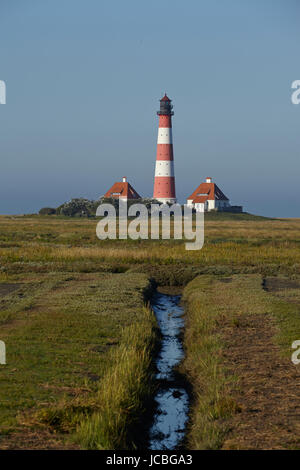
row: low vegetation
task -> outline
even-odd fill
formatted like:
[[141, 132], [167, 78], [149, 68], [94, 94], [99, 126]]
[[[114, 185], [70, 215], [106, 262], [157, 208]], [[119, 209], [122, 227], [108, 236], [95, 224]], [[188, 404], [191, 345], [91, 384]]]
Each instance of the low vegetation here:
[[[54, 215], [68, 217], [95, 217], [98, 206], [103, 203], [113, 205], [118, 215], [119, 209], [119, 201], [114, 198], [108, 198], [102, 197], [97, 200], [91, 200], [84, 198], [74, 198], [69, 201], [62, 204], [58, 208], [53, 208], [45, 207], [40, 209], [39, 214], [43, 216]], [[155, 199], [142, 198], [144, 199], [132, 200], [127, 201], [128, 208], [129, 206], [137, 203], [141, 203], [145, 205], [150, 213], [151, 203], [158, 203]]]
[[231, 220], [233, 214], [225, 214], [231, 218], [218, 220], [208, 218], [205, 225], [205, 245], [201, 251], [186, 251], [184, 241], [152, 240], [98, 240], [95, 235], [96, 221], [92, 219], [72, 219], [53, 216], [37, 217], [0, 217], [0, 261], [2, 273], [12, 274], [28, 271], [72, 271], [97, 272], [118, 267], [126, 269], [134, 265], [195, 266], [199, 273], [209, 273], [213, 269], [215, 273], [243, 273], [259, 272], [270, 275], [279, 273], [292, 275], [299, 273], [300, 267], [299, 233], [300, 219], [286, 220], [239, 220], [243, 214], [236, 214], [237, 220]]
[[[158, 338], [155, 321], [152, 312], [148, 309], [144, 308], [138, 323], [132, 325], [125, 330], [122, 339], [122, 343], [111, 356], [112, 366], [99, 385], [99, 391], [96, 398], [98, 402], [98, 409], [89, 417], [81, 421], [77, 431], [77, 440], [83, 448], [94, 449], [123, 449], [134, 448], [138, 446], [145, 446], [145, 436], [139, 436], [137, 431], [142, 429], [140, 424], [145, 414], [147, 403], [151, 404], [154, 391], [153, 374], [153, 353], [156, 348]], [[142, 428], [143, 433], [147, 431]]]
[[[187, 438], [188, 447], [192, 449], [247, 448], [286, 448], [300, 444], [300, 433], [294, 432], [291, 436], [290, 428], [297, 425], [297, 414], [291, 415], [295, 383], [293, 375], [297, 372], [291, 361], [291, 343], [300, 336], [299, 303], [288, 301], [291, 295], [295, 300], [295, 294], [287, 294], [287, 289], [282, 289], [277, 297], [262, 289], [262, 278], [258, 275], [235, 275], [230, 278], [207, 276], [200, 276], [189, 283], [184, 292], [184, 300], [187, 306], [187, 320], [185, 338], [186, 357], [181, 370], [192, 380], [194, 397], [190, 423]], [[251, 399], [263, 416], [263, 424], [251, 418], [253, 428], [249, 429], [249, 413]], [[284, 401], [287, 407], [282, 412], [280, 427], [276, 420], [276, 412], [283, 408]], [[285, 379], [280, 388], [274, 380], [278, 373], [278, 380], [283, 380], [282, 367], [286, 373]], [[253, 395], [246, 401], [247, 387], [254, 389]], [[255, 396], [255, 388], [264, 387], [262, 395]], [[299, 294], [300, 282], [297, 291], [297, 297], [300, 302]], [[260, 386], [256, 376], [262, 377]], [[272, 410], [269, 405], [268, 400], [272, 400]], [[268, 369], [273, 369], [272, 375]]]
[[[256, 405], [257, 396], [271, 396], [275, 406], [284, 407], [287, 399], [295, 406], [292, 389], [294, 378], [289, 355], [292, 341], [300, 338], [299, 323], [299, 290], [300, 262], [299, 239], [300, 219], [286, 220], [268, 219], [242, 214], [207, 214], [205, 228], [205, 245], [201, 251], [185, 251], [184, 240], [162, 240], [98, 240], [95, 233], [97, 221], [94, 217], [71, 217], [62, 215], [16, 216], [0, 216], [0, 337], [7, 345], [7, 366], [1, 366], [0, 411], [0, 448], [50, 448], [127, 449], [143, 446], [137, 420], [149, 406], [152, 393], [152, 358], [159, 337], [153, 315], [146, 305], [152, 290], [151, 278], [161, 285], [186, 285], [184, 295], [187, 311], [187, 325], [185, 335], [186, 359], [181, 368], [193, 387], [193, 405], [186, 445], [190, 448], [257, 448], [253, 435], [244, 429], [244, 423], [251, 423], [264, 446], [282, 448], [297, 448], [297, 441], [282, 433], [285, 426], [271, 420], [270, 415], [262, 413], [268, 431], [273, 427], [277, 433], [263, 434], [263, 425], [252, 419], [257, 414], [247, 409], [268, 409], [267, 404]], [[294, 287], [274, 289], [273, 277], [296, 283]], [[267, 350], [281, 374], [268, 369]], [[267, 342], [259, 351], [252, 348], [258, 337]], [[246, 375], [249, 363], [255, 372], [260, 368], [263, 373]], [[250, 392], [259, 386], [263, 392], [256, 395]], [[281, 411], [288, 422], [289, 409]], [[281, 447], [276, 435], [283, 437]], [[288, 385], [282, 388], [278, 385], [281, 381]], [[276, 376], [279, 383], [271, 381]]]
[[152, 359], [158, 336], [153, 313], [143, 305], [153, 288], [144, 274], [83, 274], [71, 276], [52, 273], [40, 276], [33, 274], [25, 277], [22, 283], [15, 283], [16, 290], [2, 297], [0, 313], [9, 312], [10, 316], [2, 316], [1, 337], [7, 348], [7, 365], [1, 369], [0, 410], [0, 435], [12, 435], [22, 448], [22, 435], [26, 441], [26, 429], [48, 426], [50, 432], [57, 431], [58, 440], [63, 438], [65, 433], [71, 437], [77, 433], [76, 441], [81, 447], [112, 448], [116, 447], [131, 448], [136, 437], [129, 430], [143, 412], [146, 401], [151, 393]]

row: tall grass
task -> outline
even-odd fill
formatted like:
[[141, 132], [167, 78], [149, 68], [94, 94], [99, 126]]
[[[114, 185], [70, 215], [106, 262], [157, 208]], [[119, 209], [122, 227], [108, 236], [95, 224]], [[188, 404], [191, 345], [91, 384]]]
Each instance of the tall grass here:
[[161, 265], [184, 264], [204, 266], [214, 266], [218, 265], [247, 268], [255, 267], [257, 273], [268, 267], [276, 266], [282, 271], [299, 273], [300, 265], [299, 235], [300, 219], [282, 220], [241, 220], [237, 217], [231, 220], [215, 220], [209, 217], [205, 222], [205, 243], [203, 249], [198, 251], [187, 251], [183, 240], [98, 240], [96, 236], [96, 221], [71, 219], [67, 220], [56, 218], [9, 218], [0, 216], [0, 263], [4, 271], [12, 272], [15, 264], [20, 272], [32, 269], [44, 268], [53, 271], [64, 269], [69, 270], [80, 269], [79, 265], [88, 264], [90, 270], [93, 263], [157, 264]]
[[220, 449], [227, 431], [227, 426], [221, 421], [237, 410], [238, 406], [230, 396], [230, 383], [234, 378], [227, 378], [221, 359], [222, 347], [221, 337], [217, 334], [216, 328], [222, 314], [217, 303], [212, 302], [211, 291], [212, 278], [204, 277], [198, 277], [188, 284], [184, 292], [183, 300], [186, 304], [187, 313], [186, 330], [184, 340], [186, 355], [182, 368], [183, 372], [189, 377], [193, 386], [193, 403], [191, 413], [191, 419], [188, 432], [188, 448], [202, 450], [213, 449]]
[[155, 319], [151, 309], [144, 307], [139, 323], [125, 329], [121, 345], [111, 355], [112, 366], [99, 385], [99, 389], [95, 398], [98, 410], [90, 416], [82, 420], [77, 430], [76, 439], [84, 449], [128, 449], [136, 447], [134, 429], [145, 412], [145, 405], [152, 395], [153, 391], [153, 366], [152, 361], [153, 351], [157, 343], [158, 335]]
[[143, 307], [138, 323], [124, 328], [120, 345], [111, 351], [109, 359], [110, 367], [97, 386], [96, 391], [87, 397], [76, 397], [73, 401], [63, 400], [58, 406], [41, 410], [37, 415], [39, 421], [51, 426], [61, 432], [68, 432], [76, 443], [83, 449], [106, 450], [134, 449], [140, 440], [137, 430], [154, 392], [154, 377], [153, 354], [158, 342], [159, 336], [158, 330], [153, 312], [147, 307]]
[[139, 439], [137, 431], [139, 424], [146, 410], [147, 404], [151, 400], [154, 390], [153, 352], [156, 348], [159, 336], [155, 318], [152, 311], [145, 306], [141, 313], [139, 322], [124, 329], [120, 345], [111, 352], [109, 357], [110, 367], [99, 383], [95, 392], [87, 397], [76, 397], [73, 401], [64, 400], [55, 407], [44, 409], [37, 413], [38, 420], [61, 432], [68, 432], [74, 441], [83, 449], [106, 450], [134, 449]]
[[[236, 346], [231, 344], [231, 339], [235, 342], [238, 334], [241, 321], [256, 315], [272, 318], [277, 328], [273, 341], [279, 346], [282, 355], [290, 358], [292, 340], [299, 337], [300, 329], [299, 307], [296, 301], [299, 297], [299, 293], [283, 289], [275, 295], [265, 292], [262, 288], [262, 276], [255, 274], [250, 275], [234, 275], [225, 282], [218, 276], [199, 276], [189, 283], [185, 289], [183, 298], [187, 306], [187, 317], [184, 341], [186, 356], [182, 367], [184, 372], [189, 378], [193, 386], [194, 398], [191, 413], [191, 422], [188, 432], [188, 446], [192, 449], [216, 449], [221, 448], [229, 430], [230, 419], [235, 413], [244, 411], [237, 401], [239, 395], [235, 393], [239, 390], [239, 377], [234, 376], [234, 370], [226, 361], [227, 352]], [[290, 298], [290, 302], [285, 301]]]

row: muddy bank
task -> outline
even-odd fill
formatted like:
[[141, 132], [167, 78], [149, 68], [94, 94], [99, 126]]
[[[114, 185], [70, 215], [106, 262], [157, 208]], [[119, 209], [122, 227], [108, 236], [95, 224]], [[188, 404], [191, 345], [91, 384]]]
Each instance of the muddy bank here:
[[3, 297], [14, 292], [15, 291], [21, 288], [23, 284], [19, 283], [0, 283], [0, 297]]

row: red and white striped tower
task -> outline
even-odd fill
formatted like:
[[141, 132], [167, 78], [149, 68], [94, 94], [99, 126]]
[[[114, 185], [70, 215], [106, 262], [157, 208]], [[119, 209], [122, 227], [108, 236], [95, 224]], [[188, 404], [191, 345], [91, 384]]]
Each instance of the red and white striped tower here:
[[171, 101], [166, 94], [160, 101], [160, 109], [157, 113], [159, 116], [159, 124], [157, 146], [157, 151], [154, 186], [153, 198], [163, 203], [175, 203], [176, 201], [175, 184], [172, 137], [172, 115], [174, 115], [173, 108]]

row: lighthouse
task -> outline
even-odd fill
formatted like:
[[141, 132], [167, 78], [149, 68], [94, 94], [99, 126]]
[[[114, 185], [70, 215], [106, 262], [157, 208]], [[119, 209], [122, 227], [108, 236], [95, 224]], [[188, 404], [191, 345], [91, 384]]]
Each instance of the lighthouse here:
[[172, 115], [174, 115], [173, 108], [171, 101], [166, 94], [160, 101], [160, 110], [156, 113], [159, 117], [159, 124], [157, 144], [157, 150], [154, 187], [153, 198], [162, 203], [176, 203], [176, 201], [174, 167], [173, 154], [172, 129]]

